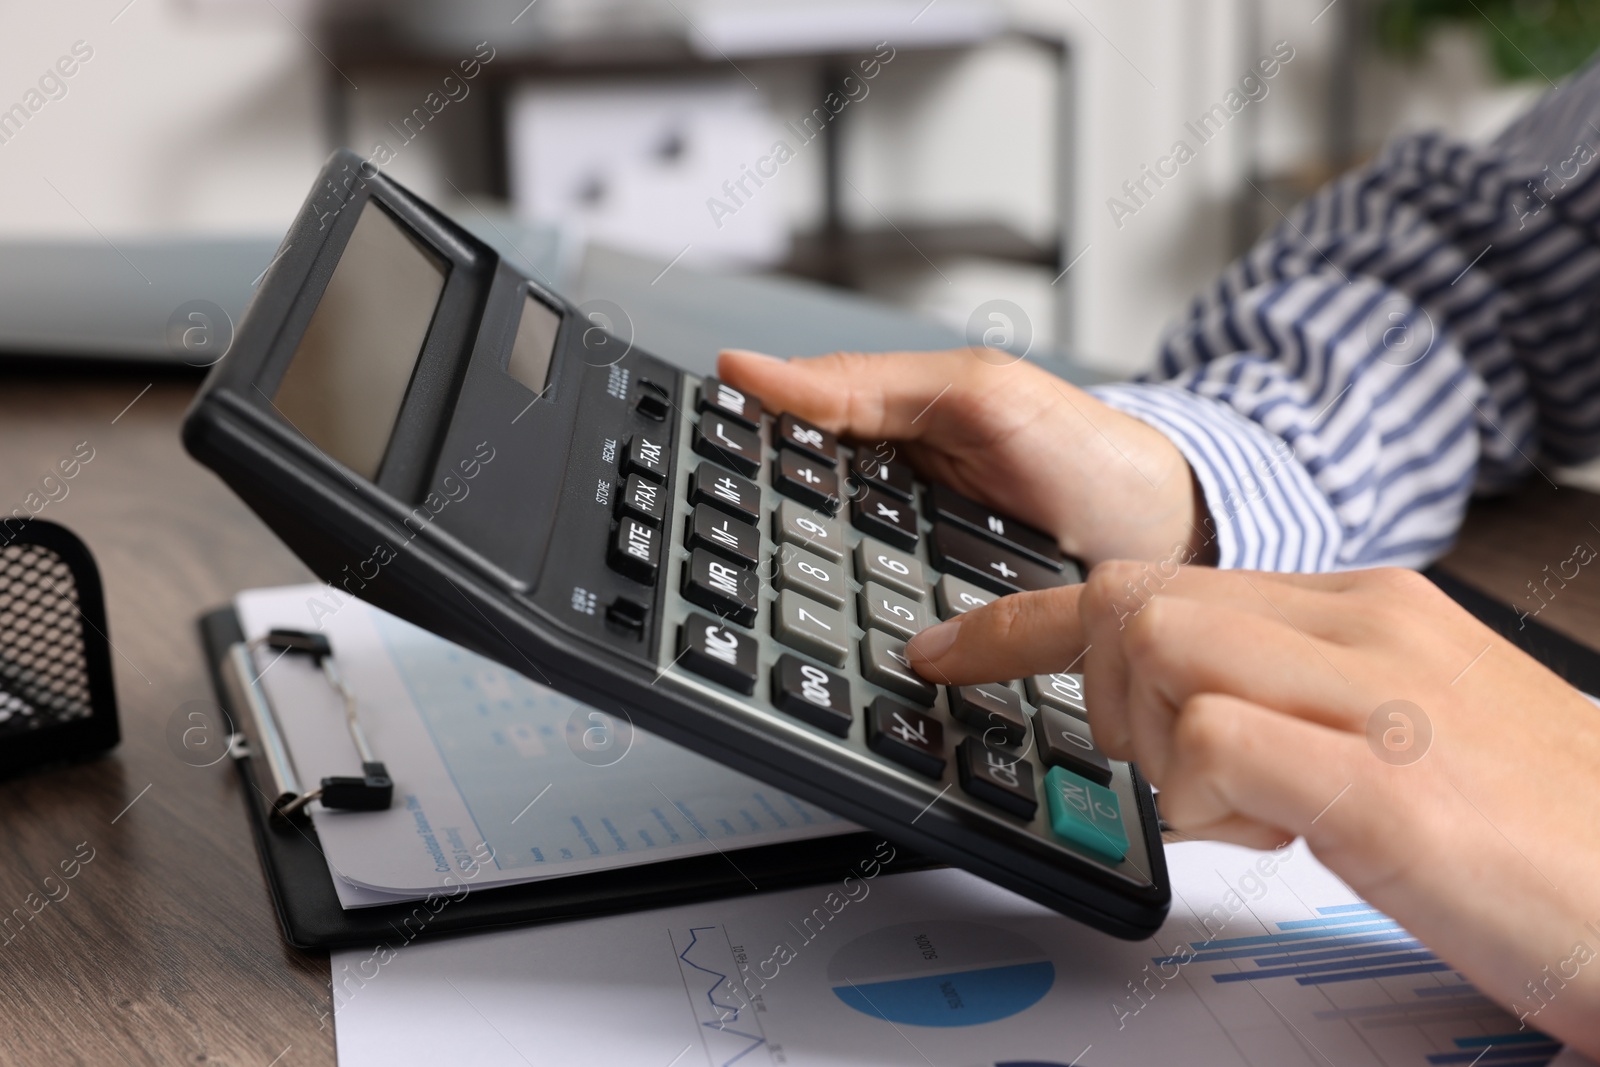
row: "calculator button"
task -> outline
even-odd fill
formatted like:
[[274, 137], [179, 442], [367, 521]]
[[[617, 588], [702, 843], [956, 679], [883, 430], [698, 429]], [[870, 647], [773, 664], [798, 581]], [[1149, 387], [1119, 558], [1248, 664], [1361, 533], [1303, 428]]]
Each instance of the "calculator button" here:
[[776, 588], [792, 590], [834, 607], [842, 607], [848, 592], [848, 586], [841, 566], [813, 553], [792, 545], [784, 545], [774, 555]]
[[625, 517], [620, 522], [609, 547], [607, 563], [613, 570], [637, 581], [648, 584], [654, 584], [659, 569], [661, 532], [631, 517]]
[[980, 737], [969, 736], [960, 743], [957, 749], [958, 776], [963, 790], [973, 797], [1024, 819], [1032, 819], [1038, 807], [1032, 766], [1026, 758], [1001, 748], [986, 746]]
[[692, 447], [696, 453], [732, 469], [746, 476], [753, 476], [760, 470], [761, 446], [759, 435], [723, 416], [707, 414], [694, 429]]
[[848, 657], [849, 623], [842, 613], [792, 591], [783, 591], [778, 597], [773, 625], [774, 635], [780, 642], [836, 667], [843, 667]]
[[1120, 862], [1127, 854], [1129, 843], [1123, 824], [1117, 795], [1109, 789], [1080, 777], [1061, 767], [1054, 767], [1045, 774], [1045, 790], [1051, 827], [1058, 836], [1089, 853], [1113, 863]]
[[695, 507], [689, 522], [688, 547], [703, 548], [744, 566], [755, 567], [759, 559], [760, 534], [757, 527], [738, 520], [705, 505]]
[[871, 750], [920, 774], [933, 778], [941, 777], [946, 763], [942, 725], [928, 714], [880, 695], [874, 699], [867, 709], [868, 746]]
[[780, 501], [774, 516], [774, 540], [781, 544], [793, 544], [824, 556], [835, 562], [844, 559], [843, 530], [839, 523], [822, 513], [791, 500]]
[[774, 435], [775, 442], [780, 446], [795, 449], [832, 467], [837, 464], [837, 439], [835, 435], [789, 413], [784, 413], [778, 418]]
[[618, 494], [617, 507], [619, 515], [627, 515], [653, 526], [659, 526], [664, 517], [666, 504], [666, 492], [661, 486], [636, 474], [630, 474]]
[[695, 549], [691, 554], [688, 567], [684, 570], [683, 595], [692, 603], [746, 626], [754, 624], [759, 598], [759, 581], [755, 571], [730, 563], [702, 549]]
[[908, 639], [930, 624], [923, 605], [878, 583], [867, 583], [858, 595], [858, 608], [861, 625], [865, 629], [875, 628]]
[[1001, 594], [1042, 589], [1066, 584], [1066, 579], [1060, 574], [1014, 552], [1000, 547], [948, 522], [935, 522], [929, 541], [930, 557], [936, 568]]
[[841, 500], [837, 473], [832, 465], [823, 463], [812, 457], [785, 449], [779, 452], [774, 484], [780, 493], [804, 505], [833, 514], [839, 510]]
[[735, 474], [729, 473], [709, 464], [701, 464], [690, 476], [689, 500], [695, 504], [707, 504], [721, 509], [747, 522], [756, 522], [760, 514], [760, 492], [755, 484]]
[[1085, 778], [1107, 787], [1112, 780], [1112, 770], [1109, 762], [1094, 744], [1088, 724], [1076, 717], [1048, 707], [1041, 707], [1034, 719], [1040, 758], [1046, 765], [1063, 767]]
[[666, 448], [664, 440], [640, 433], [633, 436], [624, 455], [622, 470], [624, 474], [637, 473], [658, 482], [664, 481], [667, 473]]
[[867, 488], [852, 501], [852, 518], [854, 526], [863, 532], [904, 550], [914, 550], [918, 539], [917, 515], [914, 505], [876, 489]]
[[1020, 553], [1053, 570], [1060, 570], [1064, 558], [1056, 541], [1045, 532], [993, 511], [943, 485], [930, 485], [924, 493], [925, 510], [933, 521], [941, 519], [957, 524], [991, 541]]
[[698, 409], [702, 412], [725, 416], [751, 430], [758, 428], [762, 410], [762, 401], [753, 395], [734, 388], [714, 377], [702, 380]]
[[868, 681], [923, 706], [932, 706], [936, 693], [935, 687], [923, 679], [912, 670], [905, 654], [905, 642], [882, 631], [868, 630], [861, 642], [861, 674]]
[[680, 627], [678, 662], [693, 672], [746, 695], [753, 694], [756, 679], [757, 657], [757, 639], [703, 615], [690, 614]]
[[946, 688], [952, 716], [970, 728], [979, 732], [984, 743], [1013, 745], [1025, 740], [1028, 730], [1028, 718], [1015, 691], [1002, 683]]
[[935, 587], [935, 602], [940, 617], [946, 620], [992, 602], [999, 598], [997, 594], [956, 577], [947, 574], [942, 575]]
[[914, 487], [914, 477], [910, 465], [902, 459], [891, 456], [883, 457], [862, 447], [856, 450], [849, 467], [851, 481], [863, 487], [877, 488], [909, 502], [913, 499]]
[[1058, 673], [1030, 676], [1025, 683], [1029, 699], [1035, 705], [1052, 707], [1069, 712], [1083, 719], [1087, 719], [1087, 712], [1084, 700], [1083, 675], [1074, 673]]
[[926, 584], [921, 563], [912, 556], [872, 538], [863, 538], [858, 544], [855, 551], [856, 576], [863, 583], [878, 582], [916, 600], [922, 600], [926, 594]]
[[847, 737], [853, 718], [848, 682], [842, 677], [786, 653], [778, 661], [774, 668], [772, 686], [775, 706], [788, 715], [840, 737]]

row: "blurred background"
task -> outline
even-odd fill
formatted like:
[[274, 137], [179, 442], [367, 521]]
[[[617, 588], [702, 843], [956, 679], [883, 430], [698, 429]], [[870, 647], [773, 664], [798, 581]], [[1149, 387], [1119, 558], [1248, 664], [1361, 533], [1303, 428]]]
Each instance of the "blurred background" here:
[[1294, 201], [1400, 132], [1433, 126], [1482, 139], [1600, 45], [1600, 3], [1550, 0], [641, 0], [80, 0], [6, 6], [0, 68], [0, 241], [71, 240], [112, 246], [178, 237], [276, 238], [286, 227], [329, 149], [346, 144], [445, 209], [513, 241], [536, 240], [557, 269], [599, 247], [711, 274], [780, 274], [863, 292], [964, 328], [993, 299], [1020, 306], [1035, 340], [1119, 375], [1147, 367], [1163, 322]]

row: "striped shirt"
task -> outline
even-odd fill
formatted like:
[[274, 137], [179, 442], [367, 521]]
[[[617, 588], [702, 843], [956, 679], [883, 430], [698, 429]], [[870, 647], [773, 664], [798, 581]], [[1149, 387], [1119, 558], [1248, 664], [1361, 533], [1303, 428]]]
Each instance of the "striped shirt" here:
[[1096, 387], [1100, 399], [1163, 430], [1190, 462], [1210, 508], [1221, 566], [1313, 571], [1382, 565], [1419, 566], [1445, 553], [1472, 497], [1600, 455], [1600, 63], [1593, 62], [1484, 146], [1429, 133], [1396, 140], [1370, 164], [1339, 179], [1306, 201], [1194, 301], [1162, 338], [1158, 370], [1141, 383]]

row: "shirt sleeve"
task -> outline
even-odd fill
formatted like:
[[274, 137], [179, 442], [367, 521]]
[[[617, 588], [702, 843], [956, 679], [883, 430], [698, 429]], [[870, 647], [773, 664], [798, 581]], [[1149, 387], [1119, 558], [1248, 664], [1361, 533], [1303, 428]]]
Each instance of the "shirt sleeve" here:
[[1300, 206], [1193, 303], [1163, 338], [1158, 371], [1143, 383], [1098, 387], [1096, 396], [1164, 431], [1190, 461], [1209, 506], [1221, 566], [1277, 570], [1318, 570], [1427, 563], [1449, 548], [1473, 492], [1492, 492], [1600, 454], [1600, 124], [1600, 65], [1594, 65], [1543, 99], [1490, 144], [1474, 146], [1429, 133], [1395, 141], [1374, 162], [1338, 180]]

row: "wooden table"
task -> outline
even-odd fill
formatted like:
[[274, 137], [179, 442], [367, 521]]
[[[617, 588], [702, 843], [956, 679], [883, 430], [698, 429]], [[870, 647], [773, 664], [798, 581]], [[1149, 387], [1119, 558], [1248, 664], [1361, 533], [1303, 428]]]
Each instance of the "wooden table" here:
[[[197, 379], [77, 369], [68, 373], [0, 376], [0, 512], [10, 512], [59, 460], [86, 440], [95, 453], [62, 500], [41, 513], [74, 528], [97, 554], [105, 583], [124, 741], [109, 759], [0, 783], [0, 912], [16, 908], [84, 841], [95, 851], [64, 899], [47, 905], [0, 953], [0, 984], [8, 1001], [0, 1035], [0, 1062], [31, 1064], [219, 1064], [256, 1067], [332, 1064], [334, 1056], [328, 962], [283, 946], [255, 853], [236, 774], [226, 761], [203, 769], [189, 765], [167, 742], [168, 726], [187, 701], [211, 699], [194, 625], [197, 613], [225, 602], [240, 588], [309, 580], [308, 573], [221, 483], [182, 453], [176, 431]], [[1449, 564], [1460, 576], [1513, 603], [1584, 540], [1600, 547], [1600, 497], [1553, 488], [1537, 478], [1514, 498], [1477, 507]], [[1600, 578], [1587, 568], [1556, 596], [1538, 618], [1592, 644], [1600, 633]]]

